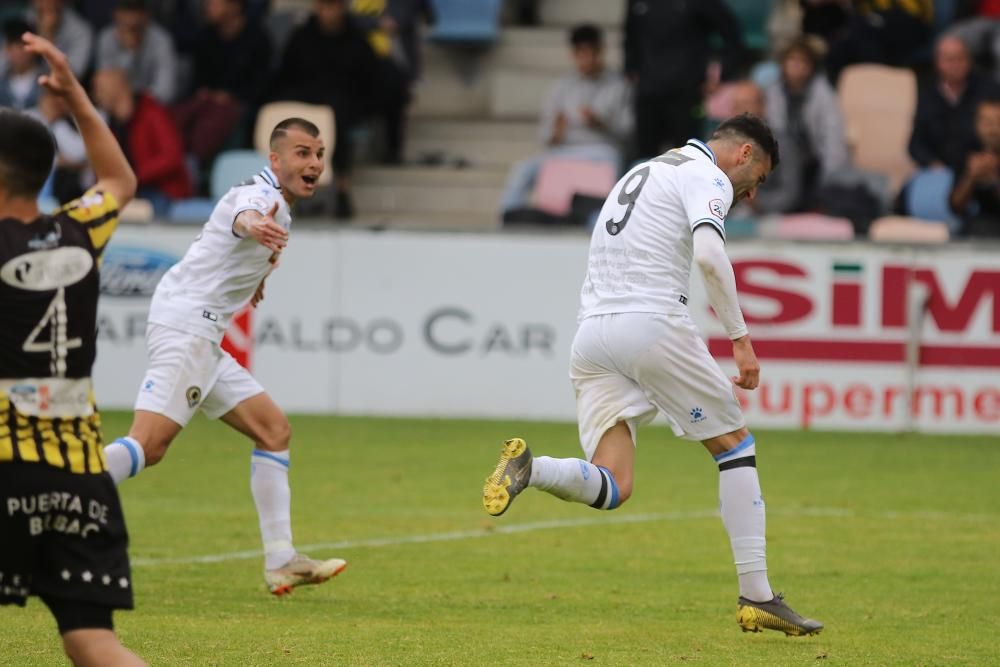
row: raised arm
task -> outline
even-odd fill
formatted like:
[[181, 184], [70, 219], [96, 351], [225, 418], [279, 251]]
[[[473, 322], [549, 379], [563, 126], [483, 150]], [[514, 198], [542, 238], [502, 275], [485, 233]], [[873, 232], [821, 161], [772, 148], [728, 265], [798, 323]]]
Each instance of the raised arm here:
[[27, 50], [45, 59], [51, 71], [39, 77], [39, 83], [53, 94], [65, 99], [85, 145], [88, 159], [97, 179], [95, 188], [111, 195], [120, 209], [133, 199], [137, 186], [136, 177], [116, 139], [91, 102], [85, 90], [73, 73], [66, 56], [47, 40], [31, 33], [25, 33], [23, 38]]
[[693, 250], [694, 258], [703, 275], [709, 301], [733, 343], [734, 356], [740, 375], [731, 379], [738, 386], [745, 389], [755, 389], [758, 385], [760, 368], [751, 344], [747, 328], [739, 305], [734, 271], [727, 255], [722, 237], [712, 225], [702, 224], [693, 230]]

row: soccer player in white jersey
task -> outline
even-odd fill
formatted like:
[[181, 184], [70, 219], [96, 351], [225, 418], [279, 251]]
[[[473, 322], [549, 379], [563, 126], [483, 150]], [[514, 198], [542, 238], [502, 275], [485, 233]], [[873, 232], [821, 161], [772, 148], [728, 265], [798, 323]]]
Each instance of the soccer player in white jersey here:
[[276, 125], [270, 139], [269, 166], [244, 183], [233, 188], [218, 202], [207, 223], [181, 260], [166, 273], [155, 290], [150, 309], [146, 339], [150, 364], [137, 398], [133, 423], [127, 437], [119, 438], [104, 449], [110, 471], [117, 484], [161, 460], [171, 442], [199, 409], [211, 418], [218, 418], [255, 442], [251, 458], [251, 488], [259, 518], [265, 558], [265, 581], [272, 594], [284, 595], [298, 585], [324, 582], [347, 567], [344, 559], [314, 560], [296, 552], [292, 542], [288, 475], [290, 428], [287, 418], [252, 375], [221, 348], [220, 344], [234, 314], [250, 301], [255, 307], [263, 297], [264, 282], [286, 245], [291, 221], [290, 208], [298, 199], [312, 197], [323, 168], [324, 146], [317, 127], [306, 119], [289, 118]]
[[[720, 512], [731, 541], [739, 582], [737, 621], [744, 631], [779, 630], [791, 635], [816, 634], [823, 624], [796, 614], [769, 586], [765, 554], [765, 508], [756, 471], [755, 442], [746, 425], [732, 385], [751, 390], [758, 386], [759, 367], [737, 299], [734, 272], [724, 249], [726, 216], [732, 204], [755, 196], [758, 187], [778, 162], [778, 146], [769, 128], [759, 118], [744, 114], [723, 122], [706, 143], [696, 140], [632, 168], [617, 184], [604, 205], [592, 237], [588, 270], [582, 290], [579, 327], [571, 348], [571, 376], [577, 399], [579, 431], [585, 459], [533, 456], [521, 438], [508, 439], [483, 492], [484, 508], [492, 515], [504, 514], [517, 494], [530, 485], [568, 501], [583, 503], [599, 509], [615, 509], [632, 495], [636, 429], [662, 411], [678, 436], [702, 442], [719, 466]], [[732, 340], [738, 376], [728, 379], [713, 358], [689, 315], [687, 293], [693, 260], [703, 273], [710, 303]]]

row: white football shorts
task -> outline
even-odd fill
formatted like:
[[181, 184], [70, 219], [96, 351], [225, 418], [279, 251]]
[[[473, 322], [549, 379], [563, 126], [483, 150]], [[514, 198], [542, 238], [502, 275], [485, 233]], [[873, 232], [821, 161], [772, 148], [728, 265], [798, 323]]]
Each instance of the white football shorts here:
[[685, 314], [620, 313], [592, 316], [581, 321], [572, 345], [570, 375], [576, 395], [580, 440], [587, 459], [591, 460], [604, 433], [621, 420], [628, 424], [635, 440], [637, 426], [649, 422], [660, 412], [666, 416], [676, 434], [690, 440], [700, 441], [738, 430], [746, 425], [731, 382], [711, 355], [695, 324]]
[[262, 386], [217, 343], [206, 338], [161, 325], [148, 323], [146, 337], [149, 365], [135, 404], [135, 409], [153, 412], [166, 416], [184, 427], [200, 408], [209, 418], [218, 419], [243, 401], [265, 391]]

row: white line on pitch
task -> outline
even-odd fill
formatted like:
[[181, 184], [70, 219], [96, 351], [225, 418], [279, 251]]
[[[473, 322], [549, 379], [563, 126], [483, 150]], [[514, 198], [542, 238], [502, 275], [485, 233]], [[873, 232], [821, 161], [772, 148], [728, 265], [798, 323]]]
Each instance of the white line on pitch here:
[[[399, 535], [389, 537], [299, 545], [303, 551], [336, 550], [359, 548], [368, 548], [453, 541], [487, 537], [499, 534], [517, 534], [552, 529], [656, 522], [661, 521], [680, 521], [718, 517], [718, 510], [696, 510], [658, 513], [633, 514], [621, 514], [573, 519], [561, 519], [513, 524], [499, 524], [494, 528], [411, 535]], [[805, 517], [846, 517], [865, 516], [889, 520], [910, 518], [932, 520], [939, 519], [980, 522], [1000, 521], [1000, 517], [986, 514], [952, 514], [944, 512], [901, 512], [891, 511], [860, 514], [852, 510], [839, 508], [804, 508], [791, 510], [769, 510], [770, 515], [796, 518]], [[183, 564], [205, 564], [257, 558], [262, 554], [260, 549], [197, 556], [152, 558], [133, 558], [130, 563], [135, 566], [145, 566]]]

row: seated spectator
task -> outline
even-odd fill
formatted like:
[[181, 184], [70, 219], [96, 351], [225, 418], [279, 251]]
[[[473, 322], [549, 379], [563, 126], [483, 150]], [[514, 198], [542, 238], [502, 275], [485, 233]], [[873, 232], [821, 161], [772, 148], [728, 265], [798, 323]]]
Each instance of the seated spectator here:
[[810, 35], [814, 35], [830, 42], [846, 24], [851, 14], [852, 8], [852, 0], [799, 0], [802, 12], [802, 33]]
[[148, 93], [164, 104], [173, 103], [177, 90], [177, 59], [169, 34], [161, 27], [152, 22], [149, 11], [144, 0], [118, 0], [113, 15], [113, 24], [104, 29], [99, 36], [96, 63], [96, 69], [117, 69], [127, 72], [130, 87], [134, 90]]
[[63, 98], [43, 89], [40, 98], [38, 107], [28, 112], [46, 124], [52, 133], [56, 143], [56, 158], [53, 172], [45, 189], [61, 204], [65, 203], [79, 197], [92, 182], [93, 177], [89, 167], [84, 142], [70, 116], [67, 104]]
[[316, 104], [329, 104], [335, 112], [337, 139], [333, 157], [336, 198], [335, 215], [340, 219], [353, 217], [354, 210], [350, 195], [350, 173], [353, 160], [350, 134], [374, 104], [379, 67], [377, 57], [367, 41], [364, 32], [349, 15], [345, 0], [314, 0], [313, 11], [306, 22], [295, 30], [288, 40], [275, 83], [274, 99], [293, 100]]
[[65, 0], [34, 0], [33, 7], [28, 16], [28, 20], [36, 25], [38, 34], [50, 40], [67, 56], [70, 66], [77, 77], [82, 78], [87, 73], [93, 54], [93, 32], [89, 24], [76, 12], [71, 8], [66, 6]]
[[570, 43], [575, 72], [558, 81], [551, 90], [541, 116], [539, 138], [547, 150], [513, 166], [501, 202], [501, 212], [505, 222], [512, 222], [530, 214], [530, 198], [537, 175], [545, 160], [552, 157], [564, 157], [609, 162], [620, 172], [624, 147], [633, 128], [630, 85], [622, 76], [605, 69], [602, 31], [594, 25], [585, 24], [573, 28], [570, 33]]
[[[802, 183], [799, 175], [802, 170], [802, 156], [798, 143], [789, 140], [785, 131], [772, 128], [781, 152], [781, 161], [757, 190], [757, 194], [753, 200], [738, 204], [730, 213], [730, 218], [739, 219], [762, 215], [791, 212], [803, 202]], [[731, 85], [730, 99], [731, 107], [726, 117], [747, 113], [763, 118], [767, 118], [766, 98], [763, 90], [751, 80], [737, 81]]]
[[199, 31], [194, 48], [194, 93], [192, 97], [176, 106], [174, 112], [188, 152], [196, 156], [203, 167], [208, 165], [236, 131], [243, 131], [240, 121], [247, 118], [261, 101], [269, 83], [268, 73], [271, 61], [270, 39], [258, 24], [250, 22], [245, 15], [246, 0], [206, 0], [204, 7], [206, 25]]
[[781, 51], [780, 58], [781, 77], [766, 88], [766, 117], [772, 129], [781, 139], [782, 160], [780, 180], [781, 192], [770, 198], [773, 209], [767, 212], [793, 212], [807, 210], [811, 207], [817, 190], [834, 174], [849, 165], [849, 155], [837, 96], [827, 80], [819, 72], [820, 57], [810, 38], [800, 38]]
[[931, 36], [931, 27], [933, 15], [933, 0], [855, 0], [856, 12], [836, 38], [831, 42], [827, 58], [827, 71], [831, 82], [836, 84], [843, 68], [856, 63], [876, 63], [894, 66], [905, 66], [911, 63], [920, 49], [926, 45]]
[[126, 154], [138, 180], [138, 196], [151, 201], [158, 216], [165, 215], [171, 200], [191, 197], [192, 188], [180, 133], [166, 108], [150, 94], [132, 91], [125, 71], [106, 68], [95, 73], [93, 80], [93, 97], [97, 106], [108, 115], [108, 123]]
[[964, 42], [956, 36], [948, 34], [938, 40], [935, 50], [935, 76], [920, 82], [917, 105], [909, 148], [910, 155], [921, 168], [938, 167], [961, 168], [964, 157], [976, 143], [974, 120], [978, 102], [994, 86], [973, 70], [970, 54]]
[[964, 222], [960, 233], [965, 236], [1000, 238], [1000, 96], [992, 94], [979, 100], [976, 111], [975, 127], [978, 146], [965, 157], [964, 164], [957, 177], [950, 198], [951, 208]]
[[26, 50], [22, 38], [23, 33], [31, 31], [30, 25], [22, 19], [8, 19], [4, 24], [3, 32], [5, 39], [3, 49], [7, 63], [6, 71], [0, 81], [0, 107], [8, 107], [20, 110], [24, 110], [37, 106], [41, 90], [37, 80], [42, 71], [37, 57]]

